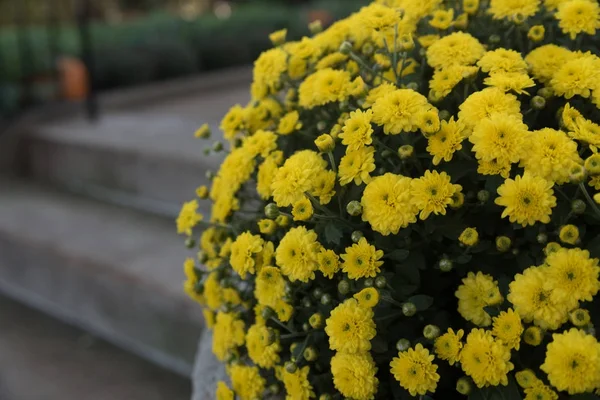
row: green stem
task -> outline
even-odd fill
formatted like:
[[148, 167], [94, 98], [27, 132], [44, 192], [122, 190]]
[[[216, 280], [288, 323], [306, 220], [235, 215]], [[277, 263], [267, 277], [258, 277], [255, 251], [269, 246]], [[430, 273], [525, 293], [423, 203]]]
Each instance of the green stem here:
[[381, 300], [385, 301], [391, 304], [395, 305], [402, 308], [403, 304], [397, 301], [390, 297], [385, 296], [381, 296]]
[[585, 197], [587, 201], [598, 217], [600, 218], [600, 210], [592, 198], [587, 191], [583, 182], [582, 181], [579, 185], [579, 186]]
[[[291, 332], [291, 335], [296, 335], [299, 333], [297, 332], [296, 332], [291, 329], [276, 319], [272, 317], [269, 319], [274, 322], [281, 327], [289, 332]], [[284, 338], [282, 337], [284, 336], [290, 336], [288, 335], [284, 335], [280, 337]], [[303, 332], [299, 332], [302, 334], [303, 334]]]
[[[407, 57], [408, 53], [407, 52], [403, 52], [402, 55], [401, 66], [399, 74], [400, 75], [399, 80], [399, 85], [402, 85], [403, 83], [404, 76], [402, 75]], [[394, 71], [397, 67], [396, 64], [395, 66], [394, 64]]]
[[298, 332], [294, 333], [282, 335], [280, 337], [281, 340], [292, 339], [292, 338], [301, 337], [308, 335], [308, 332]]
[[327, 153], [332, 169], [336, 174], [337, 176], [337, 166], [336, 166], [334, 157], [332, 152], [331, 151]]

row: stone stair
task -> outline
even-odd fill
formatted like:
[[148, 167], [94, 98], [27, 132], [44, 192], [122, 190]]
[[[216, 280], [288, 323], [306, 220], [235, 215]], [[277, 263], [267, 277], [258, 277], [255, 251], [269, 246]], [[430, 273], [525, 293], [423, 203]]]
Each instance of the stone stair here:
[[207, 77], [204, 87], [196, 81], [186, 93], [184, 83], [179, 82], [176, 89], [167, 90], [164, 86], [128, 94], [129, 99], [104, 97], [101, 101], [102, 118], [93, 124], [72, 111], [62, 112], [60, 118], [41, 117], [0, 137], [0, 292], [99, 336], [159, 365], [186, 376], [191, 374], [198, 341], [204, 330], [199, 306], [187, 298], [182, 290], [182, 262], [186, 255], [182, 237], [177, 237], [173, 219], [182, 203], [192, 197], [196, 187], [206, 182], [205, 170], [217, 168], [220, 156], [205, 157], [202, 153], [203, 143], [193, 138], [193, 131], [205, 121], [216, 130], [218, 122], [231, 104], [248, 101], [249, 69], [226, 73], [227, 78]]

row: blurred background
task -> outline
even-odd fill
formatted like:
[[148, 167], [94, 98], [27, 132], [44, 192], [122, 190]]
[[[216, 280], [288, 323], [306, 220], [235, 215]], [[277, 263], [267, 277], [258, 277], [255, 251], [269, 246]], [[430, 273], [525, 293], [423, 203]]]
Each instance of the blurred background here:
[[[193, 198], [197, 186], [210, 184], [211, 171], [216, 171], [225, 153], [205, 150], [221, 138], [217, 126], [231, 105], [248, 103], [253, 59], [270, 46], [268, 33], [287, 27], [290, 41], [309, 34], [307, 24], [319, 19], [325, 27], [369, 2], [359, 0], [0, 0], [0, 400], [155, 400], [214, 399], [214, 383], [223, 374], [211, 354], [210, 343], [199, 306], [186, 297], [182, 289], [184, 258], [195, 253], [186, 250], [183, 239], [177, 236], [174, 220], [183, 202]], [[210, 141], [195, 139], [193, 133], [202, 123], [209, 123], [214, 133]], [[200, 210], [208, 216], [210, 206], [204, 202]]]

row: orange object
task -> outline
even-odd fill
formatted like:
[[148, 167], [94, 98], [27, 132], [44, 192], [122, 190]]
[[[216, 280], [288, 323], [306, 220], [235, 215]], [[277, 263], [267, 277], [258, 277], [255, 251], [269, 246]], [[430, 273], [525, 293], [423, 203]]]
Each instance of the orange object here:
[[80, 100], [85, 99], [89, 91], [89, 75], [87, 69], [82, 61], [76, 58], [70, 57], [60, 58], [57, 65], [60, 78], [60, 89], [61, 97], [68, 100]]

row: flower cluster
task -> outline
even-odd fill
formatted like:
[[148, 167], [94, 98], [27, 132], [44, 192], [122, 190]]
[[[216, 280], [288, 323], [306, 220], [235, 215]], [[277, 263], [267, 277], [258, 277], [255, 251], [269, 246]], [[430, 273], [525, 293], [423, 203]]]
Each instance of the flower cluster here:
[[[594, 398], [600, 393], [600, 347], [594, 326], [600, 323], [600, 265], [600, 132], [600, 58], [598, 54], [600, 7], [597, 0], [378, 0], [324, 30], [318, 22], [310, 25], [311, 36], [287, 43], [285, 30], [269, 35], [274, 45], [255, 62], [250, 104], [233, 106], [220, 124], [227, 146], [217, 141], [211, 149], [226, 154], [218, 172], [207, 174], [213, 184], [197, 188], [197, 198], [183, 205], [176, 227], [190, 249], [196, 247], [195, 229], [201, 227], [197, 257], [184, 261], [185, 291], [203, 306], [207, 326], [213, 330], [213, 352], [227, 367], [229, 382], [218, 382], [217, 399], [249, 400], [279, 395], [289, 400], [447, 398], [559, 399], [585, 393]], [[207, 222], [198, 211], [204, 198], [213, 205]], [[195, 136], [210, 138], [210, 128], [202, 126]]]

